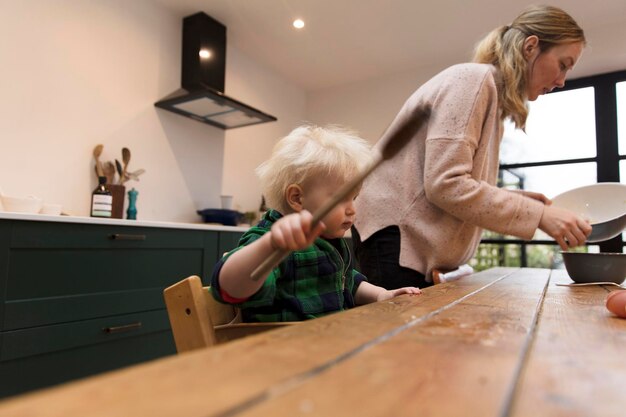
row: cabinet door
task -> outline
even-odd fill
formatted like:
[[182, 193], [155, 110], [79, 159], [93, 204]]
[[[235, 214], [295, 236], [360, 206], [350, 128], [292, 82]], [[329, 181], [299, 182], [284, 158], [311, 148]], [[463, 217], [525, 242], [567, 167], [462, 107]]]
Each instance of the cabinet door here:
[[162, 295], [164, 288], [190, 275], [203, 275], [207, 267], [204, 260], [217, 257], [217, 241], [205, 238], [204, 231], [131, 227], [34, 222], [15, 222], [8, 254], [8, 266], [4, 298], [4, 319], [0, 325], [3, 331], [165, 308]]
[[[215, 244], [215, 251], [209, 258], [209, 252], [204, 252], [208, 255], [204, 262], [206, 267], [202, 277], [202, 281], [205, 286], [210, 285], [212, 273], [215, 265], [220, 258], [227, 252], [237, 247], [239, 240], [243, 234], [243, 232], [230, 232], [220, 231], [208, 236], [207, 234], [206, 239], [213, 239], [213, 243]], [[211, 245], [207, 244], [204, 246], [208, 247]]]
[[39, 355], [21, 358], [0, 363], [0, 397], [6, 397], [80, 378], [136, 364], [176, 353], [172, 335], [170, 330], [161, 330], [132, 337], [113, 339], [105, 343], [92, 344], [73, 349], [55, 351]]
[[228, 232], [221, 231], [219, 234], [219, 244], [218, 248], [219, 254], [218, 259], [225, 253], [237, 247], [239, 240], [243, 234], [243, 232]]

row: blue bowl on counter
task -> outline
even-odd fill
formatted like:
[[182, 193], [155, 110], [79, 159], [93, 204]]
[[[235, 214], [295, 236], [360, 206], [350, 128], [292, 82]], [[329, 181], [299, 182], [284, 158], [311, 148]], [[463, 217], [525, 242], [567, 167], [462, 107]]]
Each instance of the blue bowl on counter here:
[[243, 220], [244, 215], [236, 210], [220, 209], [204, 209], [196, 211], [203, 219], [204, 223], [216, 223], [220, 224], [225, 225], [235, 226]]

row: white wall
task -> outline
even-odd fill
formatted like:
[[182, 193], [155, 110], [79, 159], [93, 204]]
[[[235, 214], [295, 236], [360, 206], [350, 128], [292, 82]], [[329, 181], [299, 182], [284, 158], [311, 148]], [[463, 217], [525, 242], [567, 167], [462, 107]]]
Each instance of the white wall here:
[[377, 141], [396, 115], [406, 100], [417, 88], [434, 74], [442, 69], [427, 67], [393, 75], [345, 85], [317, 91], [309, 94], [307, 98], [307, 117], [319, 125], [339, 124], [356, 130], [359, 135], [373, 144]]
[[[261, 159], [263, 149], [303, 113], [303, 94], [229, 48], [227, 62], [226, 94], [277, 116], [281, 122], [227, 132], [156, 108], [152, 104], [180, 87], [180, 60], [181, 20], [150, 0], [117, 0], [95, 1], [51, 0], [3, 1], [0, 16], [0, 54], [2, 58], [0, 114], [0, 187], [9, 195], [36, 195], [47, 201], [64, 204], [64, 211], [77, 215], [88, 215], [91, 192], [96, 184], [92, 151], [96, 143], [104, 144], [104, 160], [121, 159], [121, 147], [128, 147], [131, 151], [130, 170], [147, 169], [139, 182], [126, 182], [127, 188], [135, 187], [138, 191], [138, 219], [198, 222], [197, 209], [219, 206], [223, 175], [229, 177], [231, 169], [224, 170], [225, 140], [233, 138], [233, 144], [227, 146], [226, 157], [228, 164], [237, 165], [232, 156], [240, 154], [232, 145], [251, 150]], [[244, 162], [239, 170], [245, 180], [253, 168]], [[225, 181], [229, 187], [239, 187], [237, 179]], [[286, 93], [276, 98], [274, 87]], [[237, 190], [234, 195], [246, 192]]]
[[231, 68], [227, 73], [225, 90], [228, 95], [235, 98], [246, 97], [246, 103], [278, 118], [278, 122], [273, 122], [228, 130], [226, 132], [224, 159], [223, 193], [233, 195], [234, 208], [242, 212], [259, 210], [262, 194], [254, 169], [269, 157], [273, 146], [278, 140], [304, 121], [306, 96], [303, 90], [287, 82], [268, 70], [256, 65], [245, 56], [232, 49], [227, 53], [227, 68]]

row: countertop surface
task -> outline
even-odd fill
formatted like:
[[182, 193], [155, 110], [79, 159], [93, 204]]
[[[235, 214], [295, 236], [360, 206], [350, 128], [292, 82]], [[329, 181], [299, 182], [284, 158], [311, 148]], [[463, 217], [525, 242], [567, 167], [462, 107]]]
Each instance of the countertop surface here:
[[143, 227], [152, 227], [182, 229], [190, 229], [212, 231], [244, 232], [248, 230], [249, 226], [227, 226], [218, 224], [196, 223], [184, 223], [140, 220], [114, 219], [87, 217], [58, 215], [30, 214], [0, 211], [0, 219], [13, 220], [36, 221], [70, 223], [93, 224], [120, 226]]

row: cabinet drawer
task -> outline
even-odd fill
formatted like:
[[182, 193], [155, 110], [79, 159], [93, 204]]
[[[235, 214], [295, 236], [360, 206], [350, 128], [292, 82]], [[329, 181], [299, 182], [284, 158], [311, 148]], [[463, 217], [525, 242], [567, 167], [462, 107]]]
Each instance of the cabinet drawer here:
[[145, 312], [83, 321], [4, 332], [0, 352], [0, 361], [6, 361], [58, 351], [72, 349], [92, 344], [107, 343], [115, 340], [139, 336], [160, 331], [168, 331], [170, 327], [166, 310], [157, 310]]
[[169, 249], [97, 250], [86, 249], [64, 250], [41, 250], [25, 249], [11, 250], [8, 274], [5, 290], [5, 306], [3, 326], [5, 330], [72, 320], [78, 320], [160, 308], [164, 308], [162, 289], [190, 275], [203, 275], [205, 256], [202, 248], [184, 250]]
[[[207, 284], [217, 257], [218, 245], [218, 232], [208, 231], [77, 224], [17, 221], [10, 223], [1, 222], [6, 250], [0, 251], [0, 299], [0, 330], [11, 330], [165, 308], [161, 290], [190, 275], [199, 275]], [[124, 236], [120, 240], [111, 236]]]
[[100, 225], [69, 223], [14, 221], [12, 229], [10, 245], [13, 248], [86, 248], [180, 248], [203, 247], [205, 231], [178, 229], [127, 226]]
[[218, 253], [218, 258], [221, 258], [224, 253], [230, 251], [238, 246], [239, 240], [243, 234], [243, 232], [219, 232]]
[[98, 344], [92, 344], [75, 348], [50, 352], [39, 355], [20, 358], [8, 361], [0, 362], [0, 398], [10, 396], [76, 379], [85, 377], [139, 363], [168, 355], [172, 355], [176, 352], [170, 329], [155, 332], [139, 334], [134, 336], [114, 339]]

